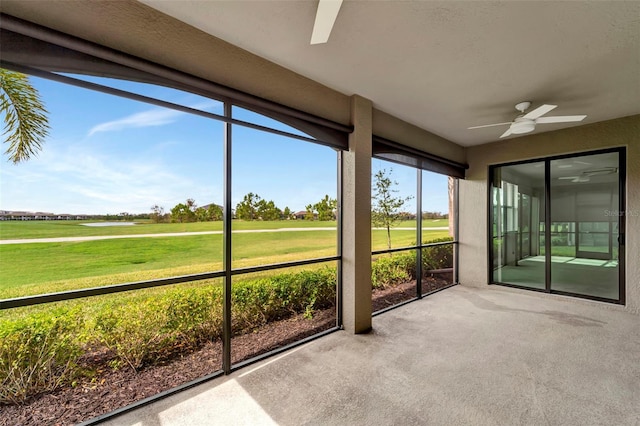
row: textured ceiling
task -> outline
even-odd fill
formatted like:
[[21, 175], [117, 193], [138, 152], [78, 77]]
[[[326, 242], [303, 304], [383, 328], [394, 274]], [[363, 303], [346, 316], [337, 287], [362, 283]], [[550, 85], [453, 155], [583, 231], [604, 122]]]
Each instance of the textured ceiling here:
[[497, 2], [473, 1], [344, 1], [327, 44], [309, 45], [318, 1], [232, 1], [142, 0], [146, 4], [202, 30], [348, 95], [356, 93], [372, 100], [377, 108], [464, 146], [495, 141], [507, 126], [473, 130], [466, 130], [471, 126], [510, 121], [518, 114], [513, 105], [526, 99], [533, 102], [532, 109], [543, 103], [560, 105], [550, 115], [588, 115], [582, 123], [537, 125], [536, 133], [632, 115], [640, 113], [640, 2], [531, 2], [519, 1]]

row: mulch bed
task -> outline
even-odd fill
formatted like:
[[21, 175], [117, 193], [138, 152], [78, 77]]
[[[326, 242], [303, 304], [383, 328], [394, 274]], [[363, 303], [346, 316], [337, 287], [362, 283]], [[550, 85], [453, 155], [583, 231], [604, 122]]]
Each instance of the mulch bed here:
[[[373, 312], [381, 310], [398, 304], [407, 300], [413, 299], [417, 296], [416, 289], [416, 280], [408, 282], [384, 289], [374, 289], [372, 297]], [[422, 295], [446, 287], [452, 283], [452, 273], [446, 273], [438, 274], [422, 277]]]
[[[125, 367], [119, 370], [107, 369], [92, 381], [34, 397], [21, 405], [0, 405], [0, 426], [54, 425], [59, 426], [76, 424], [98, 416], [220, 370], [222, 365], [222, 345], [220, 341], [209, 343], [198, 351], [175, 358], [165, 364], [152, 366], [134, 373]], [[313, 319], [305, 319], [302, 314], [283, 320], [271, 323], [253, 332], [232, 337], [232, 362], [236, 363], [259, 355], [336, 326], [335, 309], [314, 312]], [[372, 302], [374, 312], [415, 297], [415, 281], [386, 289], [374, 290]], [[429, 277], [423, 279], [423, 293], [448, 285], [447, 279]]]

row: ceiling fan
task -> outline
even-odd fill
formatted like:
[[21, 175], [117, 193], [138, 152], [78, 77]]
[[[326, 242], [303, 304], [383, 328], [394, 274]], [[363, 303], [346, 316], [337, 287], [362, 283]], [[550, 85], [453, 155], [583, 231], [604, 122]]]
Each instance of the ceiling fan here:
[[511, 126], [499, 138], [504, 138], [514, 134], [522, 134], [532, 132], [537, 124], [573, 122], [582, 121], [587, 115], [561, 116], [541, 117], [545, 114], [556, 108], [558, 106], [545, 104], [525, 114], [525, 111], [531, 106], [531, 102], [526, 101], [517, 104], [515, 108], [522, 114], [517, 117], [512, 122], [508, 122], [477, 126], [470, 127], [467, 129], [473, 129], [505, 125]]
[[332, 29], [342, 4], [343, 0], [319, 0], [310, 45], [326, 43], [328, 40]]
[[597, 176], [608, 175], [618, 173], [618, 167], [606, 167], [604, 168], [584, 171], [580, 175], [574, 176], [559, 177], [558, 180], [569, 180], [574, 183], [583, 182], [589, 182], [592, 176]]

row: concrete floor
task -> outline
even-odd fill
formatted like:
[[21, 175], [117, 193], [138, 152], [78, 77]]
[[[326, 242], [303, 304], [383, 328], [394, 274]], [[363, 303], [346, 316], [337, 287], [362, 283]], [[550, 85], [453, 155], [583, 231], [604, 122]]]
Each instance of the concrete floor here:
[[640, 317], [616, 310], [593, 306], [598, 302], [579, 301], [492, 286], [485, 290], [456, 286], [374, 318], [374, 331], [367, 335], [350, 335], [345, 332], [337, 332], [280, 355], [112, 420], [108, 425], [304, 425], [640, 425]]

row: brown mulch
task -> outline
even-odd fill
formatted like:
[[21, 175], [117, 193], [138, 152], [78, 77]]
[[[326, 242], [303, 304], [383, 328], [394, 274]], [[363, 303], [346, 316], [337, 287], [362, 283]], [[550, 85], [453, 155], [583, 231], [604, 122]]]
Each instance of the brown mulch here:
[[[134, 372], [127, 368], [116, 370], [107, 368], [94, 380], [34, 397], [21, 405], [0, 405], [0, 426], [52, 425], [56, 426], [71, 425], [96, 417], [196, 379], [221, 370], [222, 364], [222, 344], [218, 341], [209, 343], [198, 351], [175, 358], [161, 365], [156, 365]], [[336, 326], [335, 308], [316, 312], [311, 320], [300, 314], [287, 319], [271, 323], [253, 332], [232, 337], [232, 363], [238, 363]], [[391, 288], [374, 290], [372, 302], [374, 312], [415, 297], [415, 280]], [[423, 293], [449, 285], [445, 279], [431, 277], [423, 279]]]
[[[416, 281], [414, 280], [384, 289], [375, 289], [372, 296], [373, 312], [381, 310], [398, 304], [416, 297]], [[446, 273], [429, 275], [422, 278], [422, 295], [450, 285], [452, 281], [452, 273]]]

